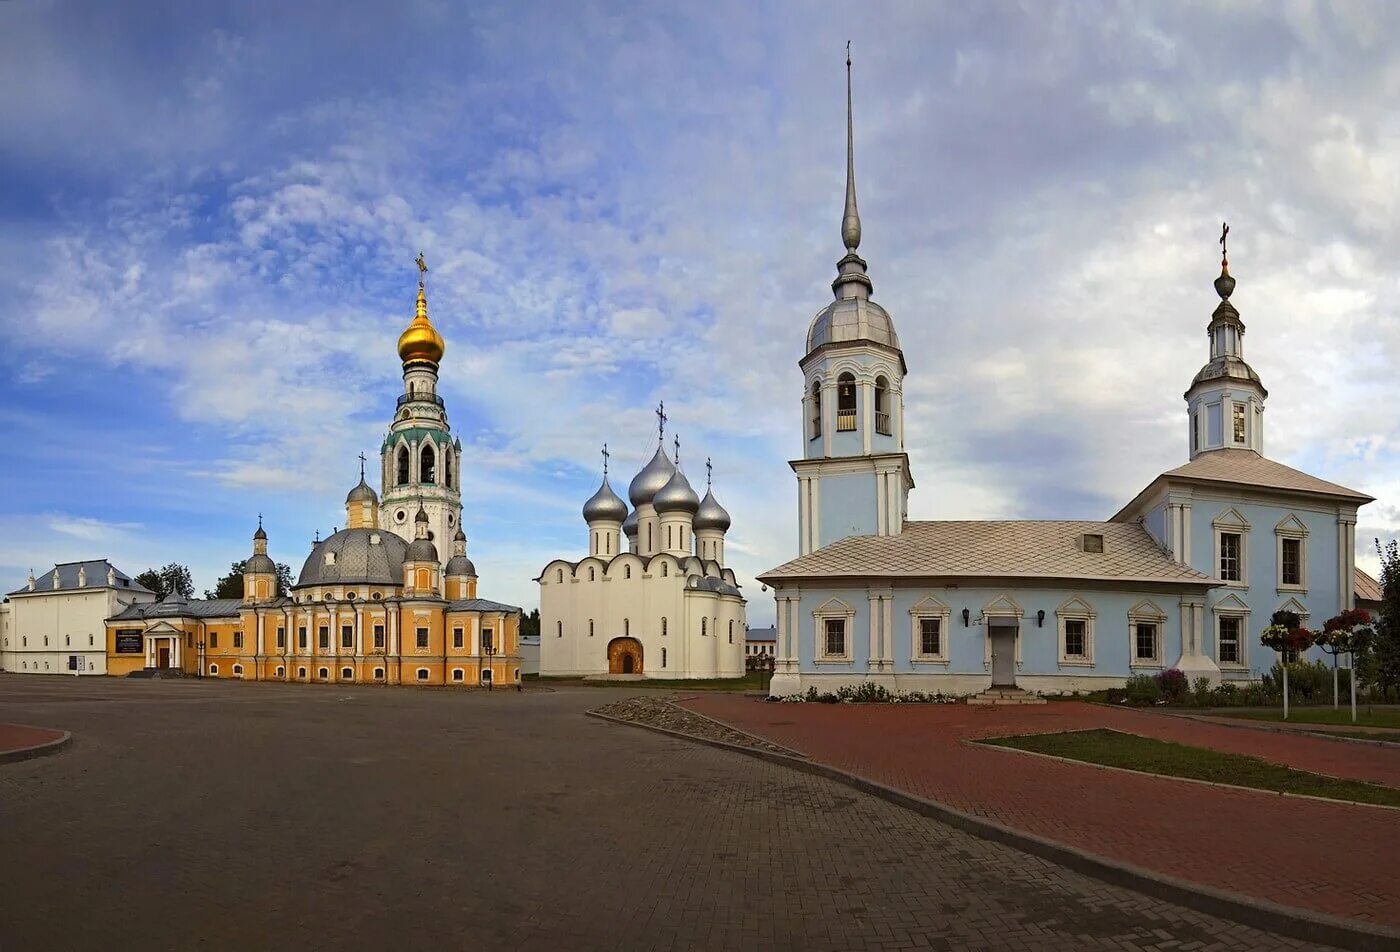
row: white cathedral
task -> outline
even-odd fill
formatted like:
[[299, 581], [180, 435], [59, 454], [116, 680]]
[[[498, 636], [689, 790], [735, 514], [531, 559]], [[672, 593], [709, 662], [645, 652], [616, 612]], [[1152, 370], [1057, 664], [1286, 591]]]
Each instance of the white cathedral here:
[[664, 409], [659, 411], [662, 440], [654, 455], [629, 484], [631, 508], [610, 488], [605, 447], [602, 485], [582, 508], [588, 531], [588, 557], [576, 562], [556, 558], [540, 573], [540, 675], [545, 676], [610, 676], [676, 679], [743, 677], [747, 606], [731, 569], [724, 566], [725, 535], [732, 521], [707, 484], [706, 497], [700, 499], [679, 466], [679, 442], [674, 463], [664, 450]]

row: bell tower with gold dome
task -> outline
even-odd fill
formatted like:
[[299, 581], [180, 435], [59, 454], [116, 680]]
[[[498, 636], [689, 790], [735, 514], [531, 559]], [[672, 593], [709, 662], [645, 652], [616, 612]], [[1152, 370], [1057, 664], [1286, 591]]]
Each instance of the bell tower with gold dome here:
[[438, 369], [445, 350], [445, 340], [429, 320], [425, 286], [426, 264], [421, 253], [417, 259], [419, 278], [415, 316], [398, 339], [398, 353], [403, 365], [404, 393], [397, 399], [394, 419], [381, 448], [382, 499], [379, 508], [379, 525], [411, 543], [415, 540], [415, 517], [420, 505], [428, 518], [428, 537], [440, 554], [450, 550], [448, 543], [460, 528], [461, 509], [459, 459], [462, 445], [451, 434], [442, 398], [437, 393]]

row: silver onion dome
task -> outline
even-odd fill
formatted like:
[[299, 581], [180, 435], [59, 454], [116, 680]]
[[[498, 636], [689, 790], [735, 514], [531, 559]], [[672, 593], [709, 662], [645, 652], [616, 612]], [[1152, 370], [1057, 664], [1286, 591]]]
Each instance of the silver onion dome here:
[[271, 558], [265, 554], [254, 554], [244, 563], [243, 574], [277, 574], [277, 567]]
[[629, 487], [629, 497], [633, 508], [652, 503], [654, 497], [668, 482], [677, 470], [665, 452], [660, 446], [653, 458], [634, 478]]
[[362, 475], [360, 481], [348, 494], [346, 498], [346, 503], [349, 504], [368, 501], [378, 503], [377, 493], [368, 485]]
[[638, 512], [634, 509], [628, 515], [622, 526], [623, 533], [630, 538], [635, 538], [639, 531]]
[[622, 523], [628, 515], [628, 506], [612, 489], [605, 476], [603, 482], [595, 493], [585, 504], [582, 511], [585, 521], [589, 524], [600, 521]]
[[404, 561], [425, 562], [435, 562], [439, 559], [436, 548], [430, 540], [421, 537], [408, 545], [403, 558]]
[[657, 513], [686, 512], [694, 515], [699, 507], [700, 500], [681, 471], [676, 469], [668, 481], [656, 494], [651, 501]]
[[708, 529], [716, 529], [722, 532], [727, 531], [732, 524], [730, 514], [717, 502], [711, 489], [701, 502], [694, 518], [693, 527], [696, 531]]
[[473, 563], [466, 555], [457, 555], [449, 559], [444, 569], [444, 575], [449, 576], [459, 576], [476, 577], [477, 573]]

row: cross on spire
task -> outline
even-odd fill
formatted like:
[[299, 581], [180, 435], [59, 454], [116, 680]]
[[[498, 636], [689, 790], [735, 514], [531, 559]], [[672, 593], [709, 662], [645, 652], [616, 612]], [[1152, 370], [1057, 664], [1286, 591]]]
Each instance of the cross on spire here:
[[680, 463], [680, 440], [678, 434], [674, 438], [674, 460], [675, 464], [679, 469]]
[[608, 474], [610, 455], [606, 442], [605, 444], [604, 442], [601, 453], [603, 460], [604, 472], [603, 470], [604, 479], [606, 480]]
[[260, 511], [258, 514], [258, 528], [261, 529], [263, 528], [262, 521], [262, 515]]
[[707, 491], [712, 487], [713, 467], [711, 458], [707, 457], [705, 467], [706, 465], [707, 477]]
[[358, 457], [360, 464], [360, 473], [361, 481], [364, 482], [365, 472], [365, 468], [367, 460], [366, 454], [362, 450]]
[[1227, 239], [1229, 231], [1228, 223], [1222, 222], [1222, 228], [1221, 235], [1219, 239], [1219, 243], [1222, 248], [1222, 265], [1227, 264]]
[[658, 407], [654, 412], [658, 418], [659, 436], [659, 440], [664, 442], [664, 431], [666, 423], [668, 419], [664, 409], [664, 400], [659, 403]]
[[425, 262], [425, 255], [421, 250], [415, 261], [420, 273], [420, 290], [423, 286], [424, 282], [424, 277], [428, 270], [428, 268]]

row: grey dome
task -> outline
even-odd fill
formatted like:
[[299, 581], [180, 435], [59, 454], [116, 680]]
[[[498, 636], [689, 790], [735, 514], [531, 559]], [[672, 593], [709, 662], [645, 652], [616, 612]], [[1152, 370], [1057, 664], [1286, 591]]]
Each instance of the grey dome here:
[[465, 543], [466, 541], [466, 537], [464, 531], [459, 524], [453, 537], [453, 541]]
[[404, 555], [404, 561], [429, 562], [436, 562], [438, 558], [436, 547], [427, 538], [417, 539], [408, 545]]
[[254, 540], [267, 541], [267, 535], [260, 522], [258, 527], [253, 536]]
[[346, 498], [346, 504], [368, 501], [378, 503], [377, 493], [367, 484], [362, 476], [360, 481], [349, 493]]
[[[314, 546], [298, 577], [297, 587], [346, 583], [402, 585], [402, 569], [407, 543], [391, 532], [367, 528], [341, 529]], [[328, 564], [327, 555], [334, 557]]]
[[639, 533], [638, 514], [634, 508], [627, 516], [622, 525], [622, 530], [625, 535], [629, 537], [634, 537]]
[[429, 518], [420, 500], [420, 505], [415, 516], [415, 523], [429, 523]]
[[172, 591], [160, 600], [160, 604], [173, 606], [178, 605], [182, 606], [188, 604], [187, 600], [179, 591]]
[[465, 576], [476, 577], [477, 573], [473, 562], [465, 554], [451, 557], [443, 570], [446, 576]]
[[715, 499], [711, 489], [703, 499], [695, 515], [693, 527], [696, 531], [707, 529], [717, 529], [723, 532], [728, 530], [732, 524], [730, 515]]
[[276, 565], [270, 557], [265, 554], [254, 554], [244, 564], [244, 574], [269, 574], [276, 575], [277, 571]]
[[663, 448], [659, 447], [654, 457], [634, 478], [629, 487], [629, 497], [633, 507], [639, 507], [652, 502], [654, 497], [667, 483], [676, 470]]
[[809, 354], [826, 344], [860, 341], [867, 341], [899, 349], [899, 341], [889, 314], [878, 304], [864, 297], [837, 298], [817, 314], [810, 325], [807, 337], [807, 350]]
[[583, 516], [586, 522], [590, 524], [599, 521], [623, 522], [628, 514], [628, 506], [611, 488], [606, 476], [598, 490], [583, 506]]
[[652, 500], [652, 504], [658, 513], [679, 512], [687, 512], [694, 515], [699, 507], [700, 500], [681, 471], [675, 470], [668, 482], [656, 493]]

